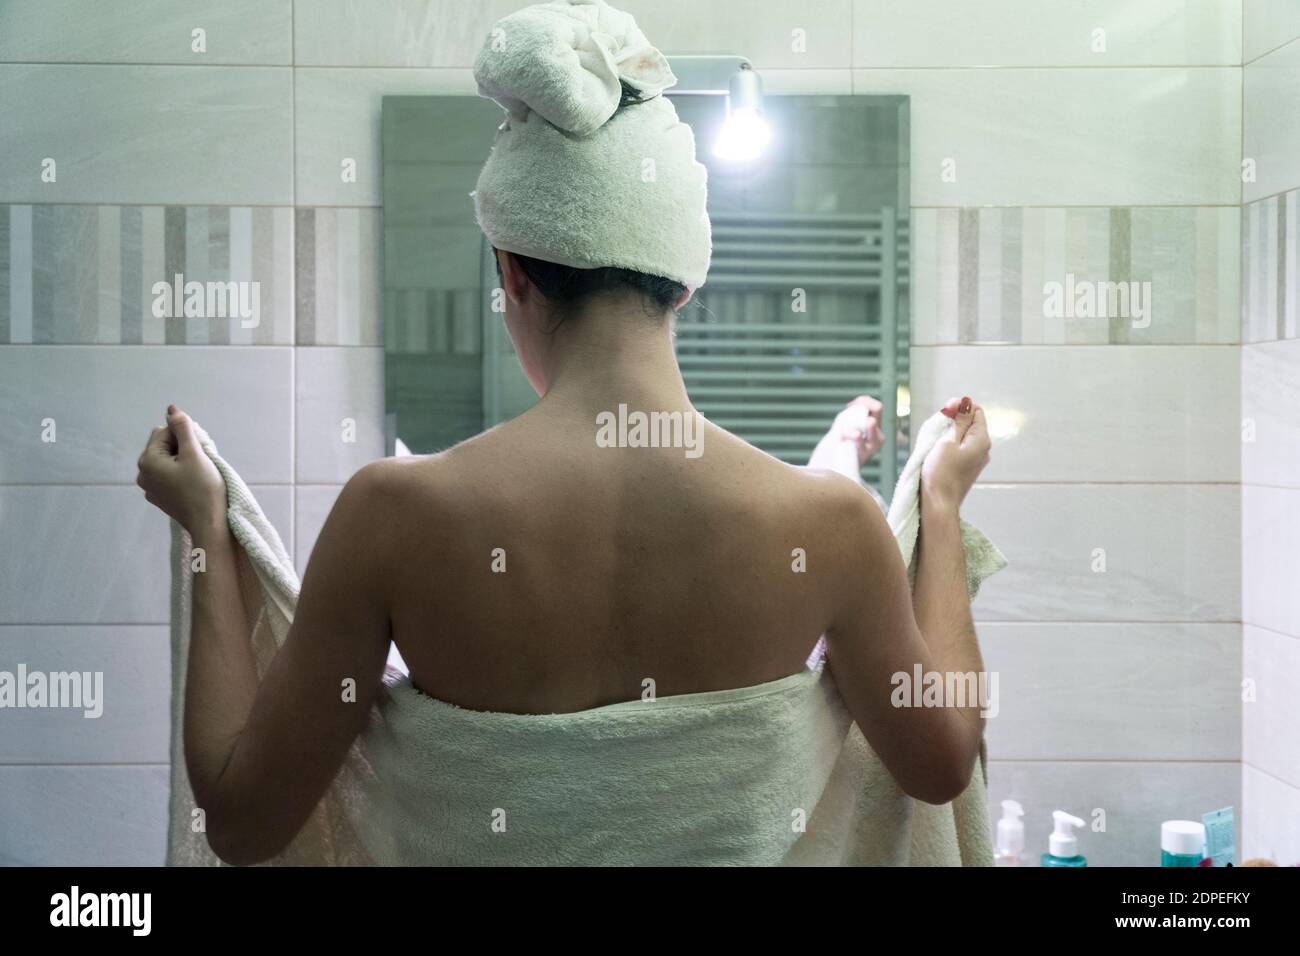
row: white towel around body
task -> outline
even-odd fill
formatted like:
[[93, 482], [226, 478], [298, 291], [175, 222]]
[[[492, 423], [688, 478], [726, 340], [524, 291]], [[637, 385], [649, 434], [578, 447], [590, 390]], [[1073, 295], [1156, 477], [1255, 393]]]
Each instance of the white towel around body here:
[[[308, 824], [273, 864], [605, 864], [992, 865], [984, 767], [961, 798], [939, 807], [914, 802], [902, 792], [847, 713], [826, 666], [815, 658], [805, 672], [760, 686], [624, 703], [571, 714], [517, 715], [470, 711], [427, 697], [402, 678], [388, 682], [371, 718]], [[300, 584], [282, 541], [245, 484], [204, 434], [201, 442], [227, 481], [229, 523], [240, 550], [241, 592], [253, 626], [249, 636], [262, 670], [288, 634]], [[172, 781], [167, 864], [217, 865], [199, 823], [183, 757], [183, 718], [191, 613], [192, 577], [188, 534], [173, 524], [172, 646], [173, 650]], [[978, 575], [993, 566], [967, 555]]]

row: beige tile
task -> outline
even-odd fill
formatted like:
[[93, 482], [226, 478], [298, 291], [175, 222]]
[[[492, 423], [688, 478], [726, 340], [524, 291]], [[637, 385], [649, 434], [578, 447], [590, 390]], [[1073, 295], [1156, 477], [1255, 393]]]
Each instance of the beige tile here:
[[101, 767], [0, 766], [0, 866], [161, 866], [165, 858], [169, 783], [167, 764]]
[[[469, 70], [395, 69], [301, 69], [295, 69], [295, 165], [297, 205], [321, 205], [381, 206], [381, 104], [384, 95], [430, 95], [477, 96], [477, 89]], [[355, 162], [356, 182], [343, 181], [343, 161]], [[448, 130], [447, 135], [456, 136], [456, 130]]]
[[293, 23], [296, 61], [299, 66], [469, 68], [496, 20], [526, 5], [514, 0], [484, 0], [470, 4], [457, 0], [296, 0]]
[[1246, 763], [1243, 767], [1242, 786], [1242, 811], [1237, 821], [1239, 846], [1238, 860], [1264, 857], [1282, 866], [1300, 866], [1300, 790]]
[[1238, 529], [1239, 488], [1231, 484], [994, 484], [976, 486], [963, 507], [963, 516], [986, 533], [1008, 558], [1010, 566], [986, 581], [972, 608], [978, 621], [1237, 622], [1241, 615], [1241, 574]]
[[71, 672], [90, 676], [84, 685], [95, 699], [83, 698], [81, 707], [6, 709], [3, 713], [5, 732], [0, 738], [0, 764], [101, 764], [166, 762], [169, 758], [170, 732], [171, 664], [169, 629], [165, 626], [17, 626], [0, 626], [0, 669], [14, 674], [21, 663], [29, 674]]
[[1243, 680], [1251, 681], [1243, 705], [1243, 759], [1253, 766], [1294, 787], [1300, 787], [1300, 684], [1300, 637], [1280, 634], [1246, 624], [1244, 631]]
[[1300, 120], [1295, 105], [1300, 98], [1300, 38], [1248, 64], [1244, 71], [1244, 110], [1242, 154], [1244, 159], [1254, 162], [1254, 179], [1243, 184], [1243, 201], [1249, 202], [1300, 186], [1300, 163], [1295, 162], [1300, 150]]
[[1244, 61], [1248, 63], [1293, 40], [1300, 37], [1300, 4], [1293, 0], [1241, 0], [1242, 7], [1244, 42]]
[[[0, 62], [58, 62], [203, 65], [288, 65], [292, 59], [292, 0], [229, 0], [216, 5], [206, 0], [135, 0], [126, 4], [97, 4], [54, 2], [47, 0], [9, 0], [0, 7]], [[203, 29], [202, 50], [195, 50], [195, 29]]]
[[1238, 760], [1241, 755], [1241, 638], [1238, 624], [1157, 624], [983, 623], [978, 630], [986, 670], [998, 675], [998, 714], [987, 721], [989, 754], [997, 760]]
[[[0, 403], [12, 413], [0, 418], [0, 482], [134, 483], [138, 459], [151, 429], [163, 422], [167, 405], [174, 402], [192, 415], [208, 432], [224, 455], [249, 483], [291, 481], [292, 356], [290, 348], [244, 348], [140, 346], [0, 346]], [[54, 442], [43, 441], [46, 419], [53, 420]]]
[[1296, 587], [1297, 556], [1300, 552], [1300, 489], [1247, 484], [1241, 488], [1242, 605], [1244, 622], [1289, 635], [1300, 635], [1300, 592]]
[[[444, 0], [298, 0], [294, 22], [297, 62], [301, 65], [405, 67], [469, 67], [495, 21], [525, 5], [516, 0], [497, 0], [471, 5]], [[666, 54], [735, 54], [747, 56], [759, 67], [795, 69], [848, 68], [852, 41], [850, 0], [759, 0], [753, 3], [696, 3], [691, 0], [624, 0], [615, 6], [632, 14], [650, 41]]]
[[342, 485], [300, 485], [295, 487], [295, 565], [300, 576], [304, 575], [314, 545], [335, 502], [342, 489]]
[[1282, 341], [1247, 345], [1242, 348], [1242, 416], [1243, 420], [1242, 479], [1248, 483], [1300, 488], [1300, 420], [1295, 412], [1300, 406], [1300, 338]]
[[[170, 619], [170, 520], [147, 502], [135, 484], [121, 485], [0, 485], [0, 517], [5, 531], [0, 540], [0, 624], [85, 624], [116, 625], [167, 624]], [[251, 490], [284, 541], [292, 541], [289, 487], [253, 485]]]
[[994, 441], [992, 460], [981, 477], [986, 482], [1117, 482], [1154, 481], [1235, 482], [1240, 475], [1239, 350], [1229, 346], [944, 346], [912, 349], [912, 400], [917, 416], [928, 416], [953, 395], [969, 395], [986, 408]]
[[384, 455], [384, 349], [363, 347], [351, 348], [306, 347], [297, 349], [296, 386], [296, 482], [311, 484], [342, 484], [364, 465]]
[[1096, 0], [1086, 4], [1044, 3], [1039, 0], [993, 0], [980, 4], [951, 3], [946, 0], [911, 0], [903, 4], [886, 0], [854, 0], [854, 67], [957, 67], [961, 66], [1078, 67], [1238, 65], [1241, 61], [1241, 10], [1238, 2], [1203, 3], [1198, 0], [1145, 0], [1141, 4], [1120, 0]]
[[[220, 67], [40, 65], [0, 65], [0, 113], [6, 117], [6, 135], [0, 139], [0, 195], [8, 202], [75, 203], [263, 205], [292, 203], [292, 78], [288, 67]], [[55, 160], [56, 182], [42, 182], [44, 160]]]
[[1226, 67], [1197, 69], [1165, 68], [1096, 70], [1084, 68], [991, 70], [971, 69], [875, 69], [854, 71], [854, 93], [896, 93], [910, 95], [912, 128], [912, 204], [919, 206], [1037, 205], [1236, 205], [1240, 200], [1241, 70]]

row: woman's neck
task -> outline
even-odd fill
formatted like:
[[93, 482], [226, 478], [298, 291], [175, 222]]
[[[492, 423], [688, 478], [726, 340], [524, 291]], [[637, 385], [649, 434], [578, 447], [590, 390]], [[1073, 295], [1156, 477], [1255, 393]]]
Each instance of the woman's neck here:
[[553, 334], [553, 343], [548, 356], [547, 391], [538, 406], [560, 414], [573, 414], [586, 418], [602, 411], [616, 411], [621, 404], [635, 411], [693, 411], [676, 359], [671, 319], [650, 317], [638, 302], [614, 302], [598, 299], [579, 314], [562, 321]]

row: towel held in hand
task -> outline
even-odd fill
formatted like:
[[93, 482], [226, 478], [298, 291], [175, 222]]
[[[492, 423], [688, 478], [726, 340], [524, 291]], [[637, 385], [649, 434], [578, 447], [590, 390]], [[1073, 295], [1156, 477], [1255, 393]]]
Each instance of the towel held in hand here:
[[[354, 743], [337, 777], [302, 830], [272, 863], [283, 865], [430, 864], [575, 864], [992, 865], [984, 763], [965, 793], [952, 803], [933, 807], [904, 795], [851, 719], [826, 666], [816, 656], [802, 673], [759, 686], [617, 704], [571, 714], [523, 715], [470, 711], [422, 695], [405, 677], [385, 685], [366, 730]], [[239, 589], [253, 625], [249, 637], [262, 672], [290, 630], [299, 591], [298, 577], [280, 538], [241, 478], [203, 433], [200, 442], [226, 480], [229, 526], [238, 545]], [[172, 778], [167, 864], [218, 865], [200, 829], [183, 755], [185, 680], [193, 605], [188, 534], [173, 522], [172, 647], [173, 651]], [[968, 563], [978, 576], [993, 565], [968, 553]]]

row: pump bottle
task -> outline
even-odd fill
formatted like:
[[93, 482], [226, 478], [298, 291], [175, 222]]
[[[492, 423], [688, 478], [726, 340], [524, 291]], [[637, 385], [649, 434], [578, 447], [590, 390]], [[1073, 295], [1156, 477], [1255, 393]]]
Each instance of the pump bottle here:
[[1059, 810], [1053, 812], [1054, 830], [1049, 839], [1049, 852], [1041, 855], [1041, 863], [1042, 867], [1086, 867], [1086, 859], [1078, 853], [1078, 843], [1073, 828], [1086, 825], [1082, 819]]
[[997, 824], [994, 857], [995, 867], [1020, 867], [1025, 843], [1023, 823], [1021, 819], [1024, 813], [1022, 806], [1016, 801], [1008, 799], [1001, 802], [1003, 816]]

